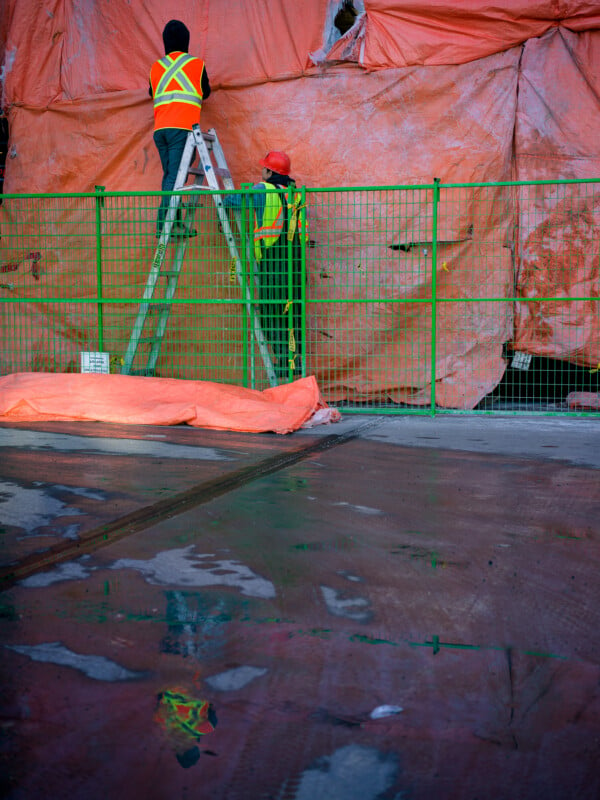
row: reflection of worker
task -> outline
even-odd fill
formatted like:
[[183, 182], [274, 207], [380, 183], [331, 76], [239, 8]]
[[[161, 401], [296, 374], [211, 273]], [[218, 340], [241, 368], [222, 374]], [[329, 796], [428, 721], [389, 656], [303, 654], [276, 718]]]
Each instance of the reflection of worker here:
[[[296, 196], [290, 209], [288, 205], [289, 186], [295, 187], [295, 182], [290, 176], [291, 162], [286, 153], [271, 150], [259, 163], [262, 167], [262, 181], [255, 184], [253, 188], [262, 190], [251, 195], [254, 209], [254, 254], [258, 267], [259, 297], [261, 301], [261, 326], [275, 356], [275, 368], [279, 377], [285, 378], [298, 367], [295, 357], [301, 355], [301, 251], [299, 235], [301, 228], [299, 209], [300, 198]], [[241, 195], [228, 195], [224, 199], [226, 205], [240, 207]]]
[[[188, 134], [194, 124], [199, 124], [202, 103], [210, 94], [210, 86], [203, 60], [188, 54], [190, 34], [186, 26], [178, 20], [170, 20], [163, 30], [163, 39], [166, 55], [153, 64], [150, 74], [150, 96], [153, 97], [155, 122], [154, 141], [158, 150], [163, 170], [162, 191], [173, 191]], [[170, 200], [169, 196], [162, 196], [157, 221], [157, 236], [161, 232]], [[178, 216], [175, 226], [175, 232], [184, 233], [184, 228]]]

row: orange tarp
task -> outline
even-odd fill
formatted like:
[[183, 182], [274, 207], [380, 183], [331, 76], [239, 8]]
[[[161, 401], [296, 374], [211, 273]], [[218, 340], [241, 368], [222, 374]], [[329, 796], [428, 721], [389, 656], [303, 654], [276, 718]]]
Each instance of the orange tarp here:
[[[600, 12], [598, 4], [581, 0], [510, 0], [501, 4], [470, 0], [458, 4], [440, 0], [364, 0], [364, 12], [344, 38], [324, 49], [338, 2], [323, 0], [263, 2], [257, 0], [147, 1], [7, 0], [1, 30], [6, 30], [4, 100], [11, 122], [11, 150], [6, 169], [5, 192], [91, 191], [98, 183], [110, 190], [157, 190], [160, 185], [161, 167], [152, 139], [152, 105], [147, 92], [149, 66], [162, 51], [161, 31], [168, 18], [183, 18], [191, 29], [191, 52], [204, 56], [213, 91], [202, 110], [202, 126], [217, 128], [236, 184], [258, 179], [258, 158], [271, 148], [288, 151], [297, 183], [317, 187], [430, 183], [434, 177], [457, 182], [600, 177]], [[501, 344], [514, 338], [519, 349], [594, 365], [600, 361], [598, 304], [575, 305], [539, 306], [537, 318], [528, 304], [518, 304], [514, 331], [512, 303], [490, 314], [482, 305], [449, 305], [437, 314], [438, 359], [432, 370], [427, 349], [431, 320], [424, 304], [407, 320], [404, 311], [370, 316], [366, 322], [351, 308], [310, 310], [310, 335], [319, 348], [310, 367], [326, 397], [338, 400], [347, 390], [426, 404], [433, 376], [440, 404], [471, 408], [499, 382], [505, 369]], [[451, 193], [443, 194], [438, 237], [449, 250], [437, 263], [440, 295], [453, 291], [457, 297], [489, 296], [480, 291], [488, 273], [498, 297], [514, 295], [511, 279], [516, 273], [517, 291], [526, 296], [543, 295], [558, 285], [568, 298], [598, 291], [598, 202], [593, 193], [573, 205], [578, 215], [575, 228], [565, 232], [561, 206], [534, 193], [516, 193], [498, 218], [486, 205], [494, 196], [476, 192], [453, 214]], [[393, 231], [385, 228], [385, 209], [358, 195], [340, 233], [333, 229], [327, 209], [313, 196], [308, 215], [317, 247], [307, 253], [308, 297], [345, 297], [344, 281], [360, 268], [371, 275], [357, 290], [385, 297], [425, 297], [431, 288], [431, 197], [423, 194]], [[52, 264], [53, 279], [68, 288], [73, 282], [73, 265], [58, 251], [45, 253], [39, 265], [42, 283]], [[419, 241], [423, 247], [406, 255], [388, 248]], [[139, 249], [140, 273], [147, 269], [149, 250]], [[76, 351], [88, 332], [83, 329], [72, 337]], [[172, 329], [173, 336], [184, 344], [185, 330]], [[15, 292], [28, 290], [15, 273]], [[566, 190], [562, 211], [575, 190]], [[66, 320], [65, 330], [77, 326], [77, 321]]]
[[[574, 186], [561, 198], [532, 189], [519, 201], [518, 293], [527, 298], [565, 298], [561, 301], [517, 303], [516, 314], [515, 347], [522, 351], [596, 367], [600, 361], [600, 301], [577, 301], [575, 298], [600, 297], [600, 197], [598, 187]], [[600, 80], [600, 30], [578, 34], [561, 29], [527, 43], [523, 54], [515, 140], [517, 175], [518, 180], [542, 180], [553, 174], [568, 179], [600, 178], [599, 114]]]
[[574, 31], [582, 31], [600, 27], [600, 9], [597, 3], [580, 0], [564, 0], [558, 3], [547, 0], [505, 0], [500, 4], [470, 0], [455, 3], [448, 0], [427, 0], [419, 2], [400, 2], [396, 0], [365, 0], [365, 14], [349, 32], [329, 51], [328, 59], [354, 60], [367, 69], [376, 70], [399, 66], [459, 64], [485, 57], [523, 43], [527, 40], [542, 36], [553, 27], [561, 25]]
[[[289, 433], [308, 423], [317, 412], [327, 409], [313, 376], [262, 391], [209, 382], [117, 375], [83, 374], [18, 373], [0, 378], [0, 421], [8, 422], [71, 421], [99, 421], [128, 424], [175, 425], [185, 423], [197, 427], [235, 431]], [[338, 421], [339, 413], [330, 408], [329, 421]]]

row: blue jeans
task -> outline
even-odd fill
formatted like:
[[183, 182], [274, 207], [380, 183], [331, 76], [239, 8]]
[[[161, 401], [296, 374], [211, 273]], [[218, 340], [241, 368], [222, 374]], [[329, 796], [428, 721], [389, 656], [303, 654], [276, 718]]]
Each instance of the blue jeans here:
[[[165, 128], [154, 132], [154, 139], [159, 155], [163, 171], [163, 176], [161, 186], [161, 191], [172, 191], [174, 186], [189, 132], [183, 129]], [[169, 196], [163, 196], [161, 200], [157, 220], [157, 234], [161, 233], [170, 201]]]

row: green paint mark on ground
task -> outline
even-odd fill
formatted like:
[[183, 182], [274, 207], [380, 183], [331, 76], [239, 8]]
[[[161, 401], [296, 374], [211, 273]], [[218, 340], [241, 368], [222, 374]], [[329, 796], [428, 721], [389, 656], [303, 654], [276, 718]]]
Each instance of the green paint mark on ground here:
[[318, 638], [325, 639], [329, 639], [332, 632], [331, 629], [317, 628], [312, 628], [314, 629], [306, 630], [300, 629], [296, 631], [296, 635], [305, 635]]
[[331, 633], [331, 629], [317, 628], [313, 628], [310, 632], [311, 635], [321, 638], [329, 639]]
[[384, 644], [394, 646], [398, 646], [398, 643], [390, 640], [375, 638], [360, 634], [355, 634], [350, 637], [350, 641], [357, 642], [365, 643], [375, 645]]
[[548, 653], [535, 651], [523, 651], [524, 654], [538, 657], [547, 658], [553, 658], [563, 660], [568, 660], [566, 656], [561, 656], [557, 654]]
[[337, 551], [353, 549], [355, 547], [355, 543], [352, 537], [344, 537], [336, 540], [323, 542], [321, 541], [294, 544], [290, 546], [290, 550], [303, 551], [309, 551], [313, 552], [320, 551]]

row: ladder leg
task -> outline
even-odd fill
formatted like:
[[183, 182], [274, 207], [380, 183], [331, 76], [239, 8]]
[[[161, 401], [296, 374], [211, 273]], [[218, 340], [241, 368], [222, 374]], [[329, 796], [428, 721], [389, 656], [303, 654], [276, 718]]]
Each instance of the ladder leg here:
[[[235, 239], [231, 229], [228, 216], [220, 196], [212, 195], [222, 229], [235, 264], [236, 276], [244, 297], [248, 315], [251, 321], [252, 333], [257, 344], [270, 386], [276, 386], [279, 382], [277, 378], [267, 344], [253, 300], [251, 292], [246, 280], [243, 267]], [[207, 146], [199, 126], [195, 125], [192, 131], [199, 156], [208, 183], [211, 188], [220, 189]], [[208, 131], [219, 172], [223, 177], [223, 183], [226, 189], [233, 189], [234, 185], [227, 167], [224, 154], [218, 139], [215, 129]], [[236, 217], [237, 226], [241, 236], [245, 236], [238, 213]]]

